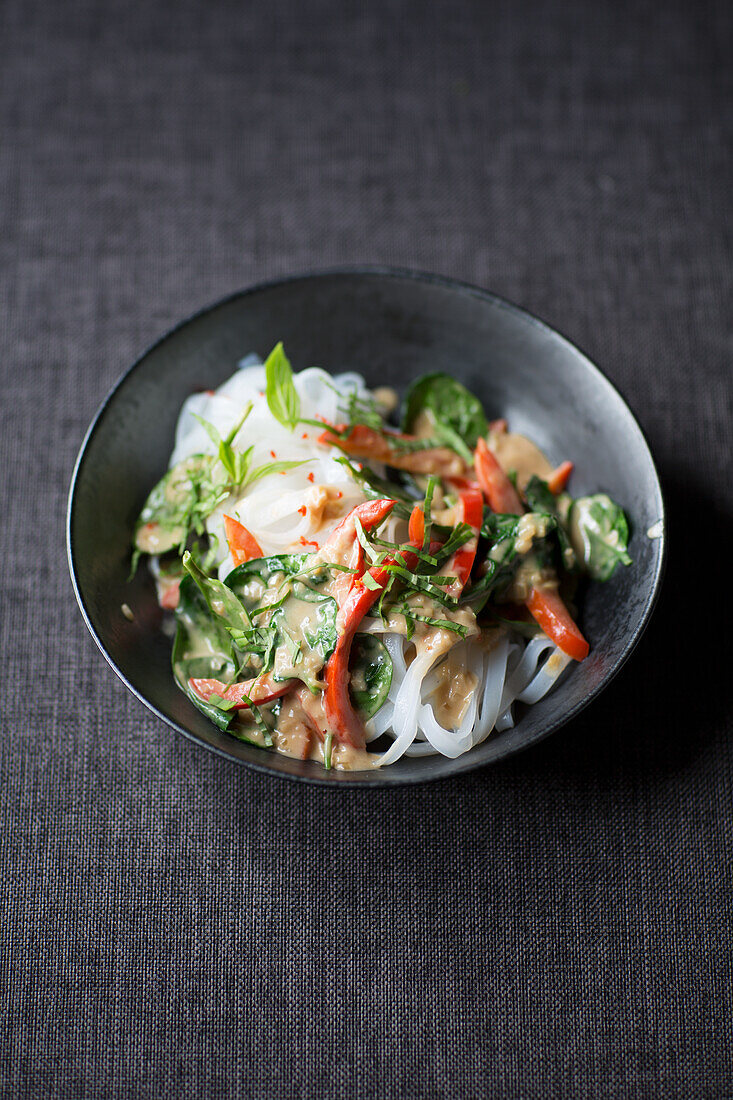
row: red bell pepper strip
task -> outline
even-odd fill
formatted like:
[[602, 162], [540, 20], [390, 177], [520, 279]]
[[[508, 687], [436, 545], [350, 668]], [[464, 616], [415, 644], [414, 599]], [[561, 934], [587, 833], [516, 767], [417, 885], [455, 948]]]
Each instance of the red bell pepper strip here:
[[389, 514], [395, 506], [396, 501], [388, 498], [382, 498], [375, 500], [369, 500], [354, 507], [340, 522], [333, 530], [323, 547], [339, 547], [346, 542], [351, 546], [356, 537], [356, 528], [354, 520], [358, 518], [364, 531], [368, 531], [379, 525]]
[[476, 472], [480, 486], [488, 503], [494, 512], [521, 515], [524, 510], [517, 492], [503, 469], [483, 438], [479, 438], [474, 456]]
[[363, 502], [352, 509], [333, 530], [321, 549], [320, 554], [324, 560], [333, 562], [354, 570], [355, 574], [339, 572], [334, 580], [334, 596], [340, 606], [352, 585], [354, 577], [362, 575], [364, 571], [364, 550], [356, 536], [355, 518], [358, 518], [364, 531], [369, 531], [375, 528], [390, 514], [396, 502], [388, 497], [375, 500]]
[[410, 516], [408, 528], [408, 535], [411, 543], [420, 547], [423, 545], [425, 529], [424, 511], [420, 505], [415, 505]]
[[589, 653], [589, 644], [580, 631], [556, 589], [533, 588], [527, 600], [527, 606], [532, 616], [549, 638], [566, 654], [577, 661], [582, 661]]
[[478, 543], [478, 536], [483, 520], [483, 499], [481, 491], [477, 488], [460, 490], [459, 498], [461, 521], [470, 525], [474, 530], [474, 536], [455, 552], [446, 568], [447, 575], [456, 576], [456, 581], [446, 590], [447, 594], [455, 598], [460, 595], [467, 582], [474, 564]]
[[470, 489], [474, 489], [478, 488], [478, 481], [474, 478], [462, 476], [457, 476], [455, 477], [449, 477], [445, 479], [451, 487], [457, 490]]
[[476, 486], [462, 488], [459, 494], [461, 509], [461, 520], [477, 530], [480, 529], [483, 521], [483, 498], [480, 489]]
[[358, 749], [363, 749], [365, 745], [365, 729], [362, 721], [353, 708], [349, 692], [349, 669], [350, 651], [354, 636], [362, 620], [381, 594], [391, 575], [384, 566], [388, 564], [404, 564], [405, 568], [412, 569], [417, 561], [417, 555], [407, 547], [398, 557], [386, 559], [382, 566], [376, 566], [368, 571], [375, 588], [367, 587], [361, 578], [355, 578], [351, 588], [339, 612], [341, 626], [337, 644], [326, 665], [325, 674], [326, 687], [323, 698], [326, 720], [336, 739], [349, 744]]
[[547, 481], [548, 487], [553, 494], [557, 495], [563, 491], [574, 468], [574, 464], [568, 460], [562, 463], [552, 472]]
[[390, 444], [390, 439], [411, 443], [417, 442], [418, 437], [397, 433], [381, 433], [365, 425], [357, 424], [352, 426], [339, 425], [322, 433], [318, 438], [319, 443], [337, 446], [347, 454], [357, 458], [365, 458], [415, 473], [436, 474], [446, 477], [459, 476], [465, 472], [465, 464], [459, 455], [447, 447], [437, 447], [412, 451], [404, 451]]
[[252, 559], [263, 557], [263, 552], [258, 542], [245, 526], [226, 514], [224, 517], [225, 533], [234, 565], [238, 566]]
[[204, 702], [208, 702], [212, 694], [216, 694], [225, 700], [235, 704], [236, 709], [244, 709], [254, 705], [264, 704], [286, 694], [298, 684], [298, 680], [275, 681], [270, 674], [264, 674], [251, 680], [229, 686], [215, 679], [201, 679], [191, 678], [188, 683]]

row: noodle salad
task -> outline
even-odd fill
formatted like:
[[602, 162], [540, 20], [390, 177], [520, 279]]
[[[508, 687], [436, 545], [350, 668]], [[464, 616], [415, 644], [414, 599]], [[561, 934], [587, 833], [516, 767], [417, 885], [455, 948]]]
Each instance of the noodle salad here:
[[330, 375], [316, 367], [294, 374], [280, 343], [264, 363], [251, 354], [219, 389], [189, 396], [180, 414], [169, 469], [150, 493], [135, 527], [133, 573], [142, 554], [147, 556], [162, 607], [176, 614], [172, 662], [176, 683], [200, 711], [233, 737], [329, 768], [362, 769], [391, 764], [401, 757], [439, 753], [455, 758], [514, 723], [513, 703], [534, 704], [550, 690], [571, 662], [584, 660], [590, 648], [575, 621], [573, 602], [580, 578], [607, 581], [619, 564], [628, 565], [628, 525], [622, 509], [603, 493], [573, 499], [566, 488], [574, 466], [568, 460], [555, 468], [529, 439], [510, 431], [505, 420], [488, 421], [480, 401], [447, 373], [428, 374], [411, 385], [402, 404], [400, 428], [393, 426], [399, 402], [396, 392], [385, 388], [370, 391], [357, 373]]

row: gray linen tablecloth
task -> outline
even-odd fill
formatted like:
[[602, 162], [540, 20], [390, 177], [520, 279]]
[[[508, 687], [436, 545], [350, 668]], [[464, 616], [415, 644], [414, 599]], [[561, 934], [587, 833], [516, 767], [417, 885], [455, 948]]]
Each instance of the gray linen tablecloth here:
[[[2, 1095], [30, 1097], [731, 1097], [731, 803], [730, 693], [731, 401], [731, 19], [726, 3], [323, 3], [52, 3], [6, 0], [1, 15], [0, 255], [2, 259], [1, 607]], [[671, 551], [665, 596], [634, 659], [596, 705], [539, 749], [458, 782], [390, 792], [327, 791], [269, 779], [219, 760], [172, 734], [117, 682], [82, 625], [67, 574], [63, 531], [66, 493], [81, 436], [108, 388], [144, 347], [180, 317], [236, 288], [281, 274], [358, 261], [411, 266], [471, 280], [519, 302], [571, 336], [600, 363], [640, 416], [661, 469], [671, 514]]]

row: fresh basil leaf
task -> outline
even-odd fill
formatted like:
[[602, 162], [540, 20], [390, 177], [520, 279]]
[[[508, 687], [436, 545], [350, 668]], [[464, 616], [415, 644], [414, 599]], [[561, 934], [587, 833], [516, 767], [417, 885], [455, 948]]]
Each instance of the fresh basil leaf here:
[[312, 460], [289, 460], [285, 461], [275, 461], [261, 465], [248, 473], [244, 482], [245, 487], [251, 486], [254, 482], [271, 474], [279, 473], [283, 473], [289, 470], [294, 469]]
[[272, 415], [284, 426], [292, 431], [298, 422], [300, 410], [300, 400], [295, 387], [291, 365], [285, 354], [282, 343], [280, 341], [272, 351], [265, 362], [266, 384], [266, 398]]
[[200, 590], [213, 616], [220, 618], [226, 627], [241, 631], [252, 630], [252, 623], [246, 609], [231, 589], [218, 579], [207, 576], [200, 568], [191, 554], [187, 552], [183, 555], [182, 563], [183, 567]]
[[350, 662], [350, 694], [356, 708], [364, 718], [370, 718], [381, 708], [387, 697], [392, 682], [393, 668], [391, 659], [383, 642], [373, 635], [357, 633], [352, 644]]
[[488, 435], [488, 423], [481, 402], [460, 383], [445, 373], [439, 372], [424, 376], [413, 383], [406, 394], [403, 427], [405, 431], [410, 431], [421, 412], [427, 411], [438, 429], [443, 428], [443, 441], [455, 447], [449, 440], [457, 435], [466, 450], [473, 451], [479, 438]]
[[232, 700], [226, 699], [216, 693], [212, 693], [209, 697], [208, 702], [223, 711], [230, 711], [236, 708], [237, 704]]

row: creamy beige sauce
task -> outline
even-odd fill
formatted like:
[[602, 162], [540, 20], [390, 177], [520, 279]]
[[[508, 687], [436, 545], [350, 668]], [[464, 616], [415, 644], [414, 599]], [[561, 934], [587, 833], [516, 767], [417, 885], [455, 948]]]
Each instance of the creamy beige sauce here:
[[281, 610], [280, 629], [290, 638], [290, 645], [280, 645], [275, 653], [273, 672], [275, 679], [282, 680], [294, 677], [320, 688], [326, 687], [318, 677], [323, 665], [322, 656], [312, 648], [306, 638], [306, 633], [313, 635], [317, 630], [320, 620], [318, 614], [320, 604], [290, 597], [283, 605]]
[[503, 595], [503, 602], [525, 603], [533, 588], [544, 589], [558, 589], [558, 579], [554, 570], [540, 565], [536, 555], [530, 553], [519, 566], [511, 583]]
[[524, 489], [532, 476], [537, 476], [546, 481], [554, 469], [545, 456], [533, 442], [521, 434], [508, 432], [490, 431], [487, 443], [506, 473], [516, 471], [518, 487]]
[[536, 540], [546, 536], [548, 527], [547, 519], [543, 516], [539, 516], [529, 512], [521, 517], [518, 524], [515, 545], [516, 554], [522, 555], [528, 553]]
[[142, 552], [153, 556], [165, 553], [180, 543], [185, 533], [183, 527], [168, 528], [156, 523], [149, 523], [141, 526], [136, 532], [135, 541], [137, 548]]
[[565, 666], [568, 659], [564, 653], [558, 649], [554, 649], [544, 667], [544, 671], [552, 676], [558, 674]]
[[396, 410], [399, 403], [399, 397], [397, 393], [393, 388], [386, 386], [381, 386], [373, 389], [372, 394], [378, 406], [382, 416], [386, 417]]
[[[421, 614], [437, 620], [446, 620], [462, 626], [467, 630], [466, 637], [476, 636], [479, 632], [475, 614], [471, 608], [448, 609], [437, 604], [426, 596], [411, 595], [406, 602], [414, 614]], [[456, 632], [444, 627], [438, 627], [416, 620], [411, 640], [415, 648], [415, 656], [427, 652], [433, 652], [437, 655], [453, 647], [461, 639]], [[387, 618], [387, 631], [407, 636], [407, 621], [403, 614], [391, 612]], [[409, 650], [404, 657], [409, 668]]]
[[470, 699], [478, 684], [478, 679], [475, 674], [458, 666], [448, 658], [437, 668], [438, 685], [431, 698], [436, 720], [446, 729], [457, 728], [462, 720], [468, 707]]
[[[326, 755], [325, 716], [320, 695], [313, 695], [305, 688], [301, 688], [283, 698], [276, 724], [271, 733], [273, 743], [270, 750], [297, 759], [314, 761], [323, 765]], [[378, 766], [379, 756], [332, 739], [331, 746], [331, 768], [338, 770], [368, 770]], [[247, 710], [238, 712], [237, 725], [246, 730], [247, 739], [266, 749], [264, 737]]]
[[[336, 487], [318, 484], [312, 486], [305, 492], [304, 505], [310, 516], [312, 530], [315, 534], [327, 523], [331, 524], [335, 520], [342, 518], [344, 512], [343, 497], [343, 491]], [[302, 545], [298, 545], [296, 549], [302, 551]]]

